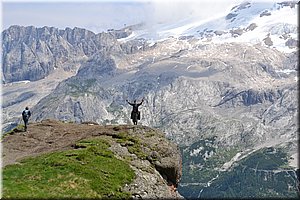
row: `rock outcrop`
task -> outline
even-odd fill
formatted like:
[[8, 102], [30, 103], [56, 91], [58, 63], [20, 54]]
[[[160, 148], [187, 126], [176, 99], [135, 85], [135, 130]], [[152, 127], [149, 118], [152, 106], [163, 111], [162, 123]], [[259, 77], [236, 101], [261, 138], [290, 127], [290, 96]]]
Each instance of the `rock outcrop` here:
[[181, 155], [177, 146], [173, 143], [166, 139], [163, 133], [157, 130], [143, 126], [138, 126], [124, 125], [116, 126], [112, 125], [108, 126], [101, 126], [94, 123], [88, 122], [81, 124], [66, 123], [50, 120], [45, 120], [41, 122], [30, 124], [26, 133], [19, 129], [15, 129], [10, 134], [5, 136], [2, 141], [3, 147], [3, 167], [16, 163], [26, 157], [33, 157], [38, 155], [55, 151], [72, 149], [81, 147], [76, 146], [76, 142], [84, 139], [101, 138], [107, 141], [110, 145], [109, 149], [113, 152], [117, 158], [126, 161], [134, 171], [136, 176], [133, 182], [124, 186], [123, 190], [131, 193], [133, 198], [154, 199], [165, 198], [169, 199], [182, 198], [176, 189], [181, 177]]

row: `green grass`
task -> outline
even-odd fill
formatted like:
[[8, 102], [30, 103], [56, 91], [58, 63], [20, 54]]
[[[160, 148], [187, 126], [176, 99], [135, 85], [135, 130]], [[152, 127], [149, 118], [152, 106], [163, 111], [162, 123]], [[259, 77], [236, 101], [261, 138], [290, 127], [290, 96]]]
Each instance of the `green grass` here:
[[145, 137], [149, 138], [147, 137], [151, 137], [155, 136], [155, 132], [154, 131], [150, 131], [146, 133], [145, 136]]
[[3, 138], [8, 135], [12, 135], [18, 132], [24, 132], [25, 127], [24, 126], [23, 124], [19, 124], [18, 126], [7, 132], [2, 135], [2, 139]]
[[52, 153], [33, 158], [26, 159], [20, 164], [6, 166], [3, 170], [3, 197], [6, 198], [130, 198], [130, 194], [126, 192], [122, 191], [122, 187], [133, 180], [135, 175], [133, 171], [126, 162], [117, 159], [109, 149], [108, 151], [109, 144], [104, 140], [94, 139], [82, 141], [77, 144], [78, 149]]
[[147, 154], [142, 150], [143, 145], [139, 138], [131, 136], [127, 133], [125, 132], [121, 132], [117, 135], [118, 139], [117, 142], [124, 146], [126, 146], [128, 150], [131, 154], [134, 154], [139, 158], [143, 160], [144, 160], [147, 158]]
[[273, 170], [281, 168], [281, 166], [286, 166], [288, 163], [287, 157], [287, 153], [282, 150], [284, 149], [278, 148], [277, 148], [275, 152], [275, 148], [264, 148], [254, 153], [249, 157], [247, 157], [242, 160], [242, 164], [253, 168], [269, 170]]
[[73, 79], [66, 83], [69, 88], [69, 89], [67, 93], [72, 96], [75, 97], [79, 97], [83, 95], [84, 94], [96, 95], [92, 88], [96, 82], [96, 79], [87, 79], [83, 81], [78, 81], [77, 79]]
[[[184, 182], [197, 182], [206, 183], [215, 177], [220, 173], [218, 169], [222, 167], [224, 163], [225, 163], [232, 159], [239, 151], [239, 149], [234, 147], [232, 148], [216, 148], [214, 143], [215, 141], [215, 137], [210, 138], [203, 139], [194, 143], [188, 147], [181, 147], [181, 151], [183, 162], [182, 171], [183, 175], [181, 180], [184, 184]], [[197, 155], [190, 155], [193, 150], [202, 148]], [[214, 152], [211, 156], [206, 159], [204, 159], [205, 152]], [[191, 165], [196, 167], [194, 169]]]
[[[295, 172], [291, 171], [279, 171], [283, 168], [288, 168], [288, 156], [284, 149], [271, 147], [258, 150], [247, 157], [237, 162], [239, 165], [235, 166], [232, 170], [224, 172], [219, 172], [214, 170], [214, 167], [218, 167], [226, 160], [230, 159], [238, 152], [238, 148], [226, 149], [217, 149], [215, 155], [206, 160], [202, 169], [195, 168], [192, 170], [183, 165], [183, 182], [199, 182], [206, 183], [218, 174], [220, 176], [213, 181], [210, 187], [196, 186], [191, 186], [180, 188], [179, 192], [187, 198], [195, 198], [199, 195], [199, 191], [203, 189], [201, 194], [201, 198], [237, 198], [267, 198], [272, 199], [277, 198], [288, 199], [290, 198], [297, 199], [297, 185]], [[194, 157], [185, 157], [191, 159]]]

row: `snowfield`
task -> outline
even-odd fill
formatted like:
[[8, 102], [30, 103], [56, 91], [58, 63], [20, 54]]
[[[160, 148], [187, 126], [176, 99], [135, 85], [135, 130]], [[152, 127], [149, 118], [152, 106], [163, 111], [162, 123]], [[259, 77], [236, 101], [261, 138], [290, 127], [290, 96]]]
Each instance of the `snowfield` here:
[[214, 14], [211, 18], [203, 19], [192, 17], [177, 21], [176, 23], [154, 24], [149, 29], [149, 26], [145, 25], [144, 29], [134, 30], [132, 34], [126, 38], [119, 39], [119, 41], [128, 41], [137, 38], [144, 38], [152, 42], [161, 41], [171, 37], [179, 38], [184, 36], [187, 37], [192, 36], [198, 39], [202, 42], [206, 42], [221, 43], [236, 42], [256, 44], [264, 44], [264, 40], [270, 38], [272, 44], [266, 44], [280, 51], [288, 53], [296, 51], [296, 47], [289, 47], [285, 44], [289, 39], [293, 39], [297, 40], [298, 26], [297, 20], [298, 18], [298, 5], [295, 1], [291, 1], [290, 5], [286, 5], [277, 1], [256, 2], [245, 2], [237, 6], [233, 7], [231, 11], [226, 10], [222, 13]]

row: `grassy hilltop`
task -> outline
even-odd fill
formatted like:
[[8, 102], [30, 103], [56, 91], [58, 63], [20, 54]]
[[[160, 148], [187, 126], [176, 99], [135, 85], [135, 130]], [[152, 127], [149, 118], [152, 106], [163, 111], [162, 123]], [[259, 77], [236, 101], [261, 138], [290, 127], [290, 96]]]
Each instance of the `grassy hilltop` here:
[[64, 123], [50, 120], [46, 120], [39, 123], [31, 124], [26, 134], [18, 127], [3, 137], [3, 198], [10, 198], [120, 198], [125, 199], [134, 197], [151, 198], [172, 198], [181, 196], [172, 189], [176, 187], [181, 175], [181, 159], [179, 149], [164, 137], [163, 133], [147, 127], [122, 125], [118, 126], [102, 126], [94, 124], [82, 124]]

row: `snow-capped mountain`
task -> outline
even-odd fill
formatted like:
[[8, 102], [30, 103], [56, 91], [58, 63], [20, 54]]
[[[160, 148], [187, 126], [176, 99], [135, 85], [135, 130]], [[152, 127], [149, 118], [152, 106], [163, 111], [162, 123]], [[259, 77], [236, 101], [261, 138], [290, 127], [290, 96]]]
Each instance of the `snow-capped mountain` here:
[[233, 42], [239, 42], [257, 44], [261, 43], [267, 46], [270, 46], [284, 52], [291, 52], [295, 51], [297, 46], [298, 24], [298, 4], [296, 1], [276, 2], [249, 2], [247, 1], [237, 6], [233, 7], [229, 14], [228, 12], [213, 14], [212, 17], [204, 20], [196, 17], [186, 18], [175, 23], [159, 24], [152, 24], [151, 28], [146, 25], [139, 30], [133, 30], [132, 34], [125, 38], [119, 40], [122, 41], [127, 41], [136, 38], [143, 38], [154, 41], [163, 40], [169, 37], [194, 37], [200, 39], [201, 42], [212, 42], [216, 43]]

